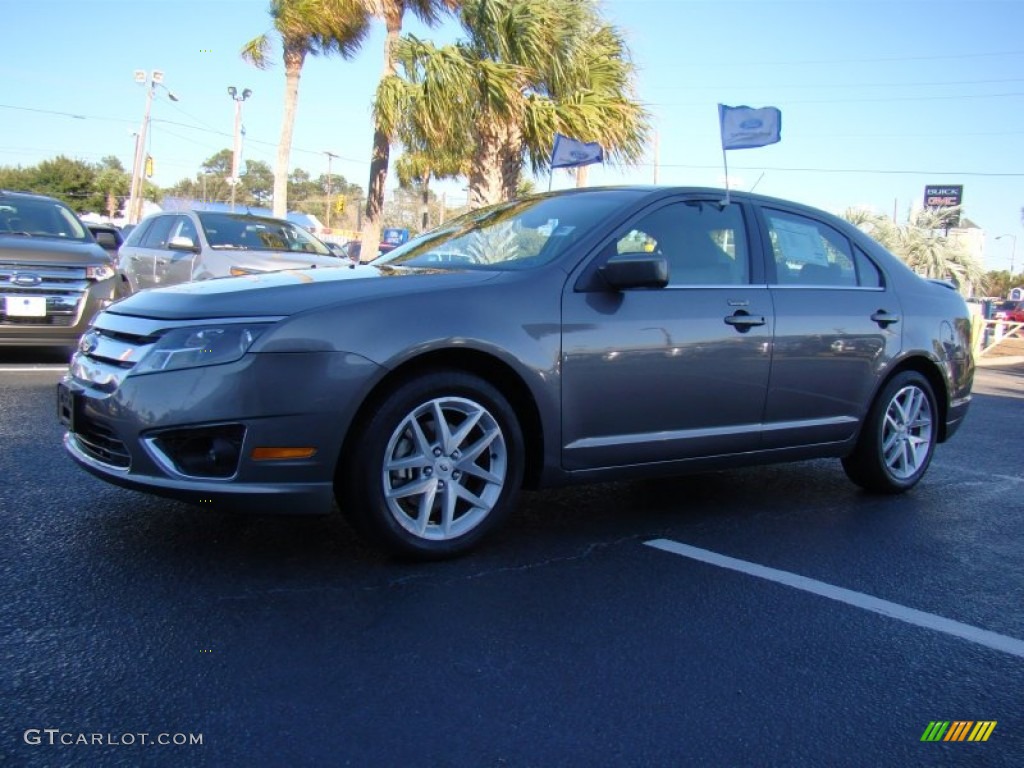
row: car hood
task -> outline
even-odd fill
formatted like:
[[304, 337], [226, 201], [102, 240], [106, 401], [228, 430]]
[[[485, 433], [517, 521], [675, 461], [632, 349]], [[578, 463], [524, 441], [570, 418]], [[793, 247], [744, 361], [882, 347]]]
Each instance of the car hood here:
[[53, 238], [0, 235], [0, 263], [36, 265], [41, 264], [70, 265], [86, 265], [110, 262], [110, 257], [106, 251], [95, 242], [81, 241], [70, 241]]
[[214, 249], [218, 256], [228, 255], [234, 265], [255, 270], [268, 271], [287, 269], [304, 269], [309, 267], [326, 268], [335, 268], [339, 266], [347, 266], [350, 262], [340, 257], [290, 251], [250, 251], [226, 249], [222, 250]]
[[168, 320], [269, 316], [286, 316], [312, 309], [376, 298], [481, 284], [498, 276], [500, 272], [402, 268], [387, 266], [355, 265], [327, 268], [288, 270], [255, 275], [214, 279], [142, 291], [111, 306], [107, 311], [118, 314]]

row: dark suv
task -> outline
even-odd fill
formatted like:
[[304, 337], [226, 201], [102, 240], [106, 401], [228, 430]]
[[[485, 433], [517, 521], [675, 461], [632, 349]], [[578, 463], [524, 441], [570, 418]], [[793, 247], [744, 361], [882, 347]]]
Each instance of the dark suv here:
[[72, 210], [58, 200], [45, 196], [0, 190], [0, 345], [63, 346], [74, 344], [95, 314], [110, 304], [115, 297], [116, 273], [111, 258]]

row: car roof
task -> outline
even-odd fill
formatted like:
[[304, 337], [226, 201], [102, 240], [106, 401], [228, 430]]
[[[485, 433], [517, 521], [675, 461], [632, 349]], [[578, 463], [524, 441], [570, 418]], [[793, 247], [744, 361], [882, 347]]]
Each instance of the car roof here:
[[56, 198], [51, 196], [34, 193], [15, 191], [4, 189], [0, 189], [0, 197], [8, 197], [18, 199], [29, 199], [62, 202]]

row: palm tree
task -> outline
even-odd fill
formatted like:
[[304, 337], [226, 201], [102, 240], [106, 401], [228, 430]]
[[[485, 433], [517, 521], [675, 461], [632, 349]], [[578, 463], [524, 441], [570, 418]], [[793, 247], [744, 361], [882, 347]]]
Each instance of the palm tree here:
[[950, 216], [958, 216], [959, 211], [952, 209], [919, 209], [913, 212], [906, 224], [897, 224], [884, 215], [876, 214], [859, 209], [848, 209], [843, 217], [870, 235], [899, 258], [917, 273], [925, 277], [953, 281], [968, 295], [984, 285], [984, 274], [979, 264], [962, 246], [959, 242], [945, 235], [946, 224]]
[[426, 143], [459, 148], [469, 162], [470, 205], [476, 206], [516, 197], [526, 159], [536, 172], [548, 168], [555, 132], [602, 144], [612, 160], [630, 163], [641, 157], [648, 129], [646, 112], [632, 99], [633, 68], [624, 42], [616, 30], [602, 21], [592, 0], [466, 0], [460, 18], [468, 40], [440, 48], [410, 36], [395, 46], [404, 76], [387, 79], [378, 91], [377, 109], [383, 122], [411, 123], [411, 132], [423, 137]]
[[[269, 11], [273, 21], [274, 30], [280, 39], [285, 67], [286, 84], [283, 120], [274, 174], [273, 214], [282, 218], [287, 212], [287, 189], [290, 155], [298, 97], [298, 89], [301, 70], [307, 55], [323, 55], [337, 53], [348, 59], [354, 55], [367, 35], [370, 23], [364, 0], [271, 0]], [[264, 70], [270, 66], [271, 33], [265, 33], [246, 43], [242, 50], [242, 57]]]
[[[382, 82], [396, 73], [395, 45], [401, 34], [403, 18], [406, 11], [410, 11], [424, 23], [431, 25], [438, 22], [443, 12], [455, 10], [461, 4], [460, 0], [361, 0], [364, 11], [384, 22], [386, 29]], [[385, 192], [385, 184], [390, 157], [390, 145], [394, 137], [378, 119], [375, 124], [365, 215], [362, 236], [362, 252], [368, 254], [376, 253], [380, 238]]]

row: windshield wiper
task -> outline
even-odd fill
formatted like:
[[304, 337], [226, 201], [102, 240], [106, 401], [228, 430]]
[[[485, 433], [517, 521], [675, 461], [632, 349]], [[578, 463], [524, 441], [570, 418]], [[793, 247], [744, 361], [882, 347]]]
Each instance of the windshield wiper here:
[[235, 244], [219, 244], [209, 246], [213, 249], [238, 250], [249, 250], [248, 246], [241, 245]]
[[29, 237], [35, 237], [32, 233], [26, 231], [8, 230], [2, 232], [2, 234], [9, 235]]

